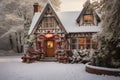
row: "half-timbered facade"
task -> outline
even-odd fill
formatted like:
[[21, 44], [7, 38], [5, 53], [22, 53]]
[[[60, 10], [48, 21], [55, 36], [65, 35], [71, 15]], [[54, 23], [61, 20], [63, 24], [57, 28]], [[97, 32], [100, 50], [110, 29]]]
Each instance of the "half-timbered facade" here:
[[60, 12], [56, 12], [52, 6], [51, 3], [48, 2], [42, 10], [40, 10], [40, 7], [38, 3], [34, 4], [34, 15], [28, 34], [31, 35], [37, 36], [36, 37], [34, 41], [35, 47], [37, 49], [42, 48], [46, 54], [46, 56], [52, 57], [57, 49], [61, 48], [62, 49], [96, 49], [97, 47], [97, 43], [92, 40], [92, 35], [93, 35], [100, 31], [99, 27], [100, 19], [98, 15], [90, 6], [90, 4], [86, 5], [82, 10], [83, 11], [78, 11]]

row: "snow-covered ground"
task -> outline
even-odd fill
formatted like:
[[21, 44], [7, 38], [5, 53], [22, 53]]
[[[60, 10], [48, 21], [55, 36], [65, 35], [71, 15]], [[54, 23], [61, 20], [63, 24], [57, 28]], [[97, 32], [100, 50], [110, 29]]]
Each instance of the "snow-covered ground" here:
[[83, 64], [64, 64], [56, 62], [37, 62], [29, 64], [23, 63], [21, 61], [20, 56], [7, 56], [5, 57], [0, 57], [0, 80], [120, 80], [120, 77], [111, 76], [103, 75], [98, 75], [92, 74], [85, 72], [85, 65]]

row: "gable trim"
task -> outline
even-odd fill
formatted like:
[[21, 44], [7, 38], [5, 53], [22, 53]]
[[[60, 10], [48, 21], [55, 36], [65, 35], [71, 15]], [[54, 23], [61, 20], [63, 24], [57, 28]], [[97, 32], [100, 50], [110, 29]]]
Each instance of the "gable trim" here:
[[43, 16], [45, 13], [47, 8], [50, 7], [51, 10], [52, 8], [53, 14], [54, 14], [57, 21], [59, 22], [60, 26], [61, 29], [64, 30], [65, 34], [67, 33], [62, 23], [58, 17], [54, 9], [50, 3], [48, 2], [45, 6], [39, 17], [39, 18], [31, 32], [30, 31], [29, 35], [33, 33], [37, 28], [37, 24], [38, 26], [40, 22], [41, 21]]
[[[76, 20], [77, 24], [78, 22], [79, 24], [80, 18], [85, 11], [87, 10], [90, 5], [91, 4], [87, 5], [88, 6], [84, 7], [82, 11]], [[95, 14], [95, 15], [99, 22], [100, 20], [101, 22], [100, 18], [94, 9], [92, 9]]]

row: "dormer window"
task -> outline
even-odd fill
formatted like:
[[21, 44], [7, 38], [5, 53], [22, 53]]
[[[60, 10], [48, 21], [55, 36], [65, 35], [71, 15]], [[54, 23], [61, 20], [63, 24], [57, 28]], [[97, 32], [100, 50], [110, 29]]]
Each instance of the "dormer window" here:
[[83, 17], [83, 24], [86, 25], [92, 25], [93, 23], [93, 15], [89, 14], [85, 14]]
[[99, 22], [100, 22], [100, 18], [94, 9], [93, 5], [91, 4], [89, 0], [84, 4], [83, 8], [84, 7], [77, 19], [76, 22], [77, 22], [79, 26], [98, 26]]

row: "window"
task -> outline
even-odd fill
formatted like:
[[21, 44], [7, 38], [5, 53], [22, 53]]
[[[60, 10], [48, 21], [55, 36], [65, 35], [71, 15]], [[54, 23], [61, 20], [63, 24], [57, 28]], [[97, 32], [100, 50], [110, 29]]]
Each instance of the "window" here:
[[43, 19], [43, 23], [42, 23], [44, 28], [45, 26], [46, 28], [50, 27], [54, 27], [55, 26], [55, 22], [54, 18], [48, 17], [47, 17]]
[[80, 49], [84, 49], [85, 47], [85, 38], [78, 38], [78, 48]]
[[91, 47], [91, 38], [86, 38], [86, 49], [90, 49]]
[[81, 49], [86, 49], [84, 48], [88, 49], [92, 49], [90, 48], [97, 49], [97, 43], [93, 42], [92, 39], [93, 38], [78, 38], [78, 48]]
[[86, 16], [85, 14], [83, 18], [84, 22], [84, 25], [89, 25], [93, 24], [93, 15], [86, 14]]
[[71, 43], [72, 41], [71, 45], [72, 50], [73, 49], [77, 49], [77, 39], [73, 38], [75, 39], [72, 39]]

